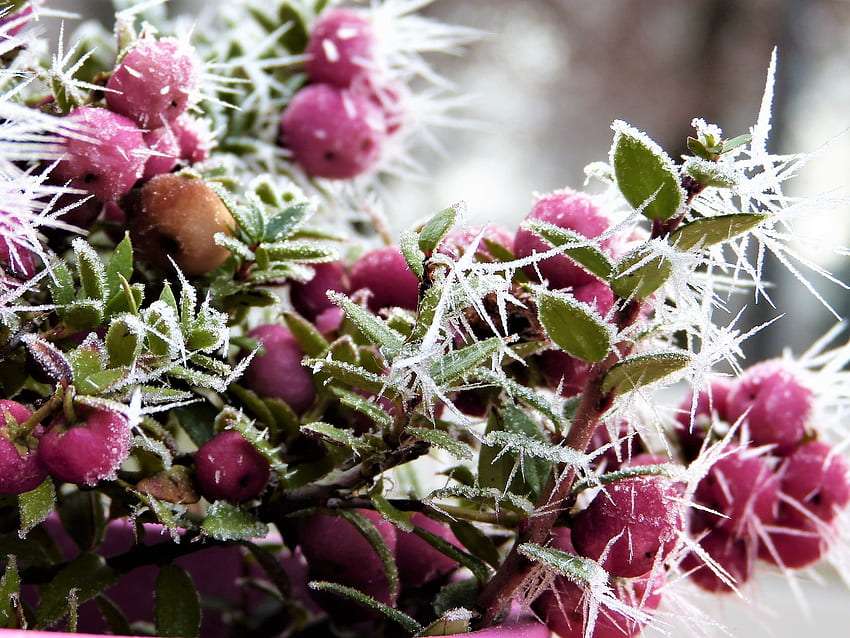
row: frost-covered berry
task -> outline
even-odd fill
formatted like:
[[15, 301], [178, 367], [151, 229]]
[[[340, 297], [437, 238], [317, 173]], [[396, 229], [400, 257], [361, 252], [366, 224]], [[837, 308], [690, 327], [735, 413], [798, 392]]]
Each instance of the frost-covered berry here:
[[[368, 92], [372, 101], [377, 105], [383, 115], [387, 135], [392, 136], [401, 131], [409, 119], [409, 104], [410, 100], [409, 89], [403, 83], [389, 82], [363, 76], [365, 86], [364, 90]], [[511, 245], [512, 237], [507, 245]]]
[[698, 396], [692, 425], [691, 422], [691, 408], [693, 393], [690, 391], [679, 406], [676, 416], [677, 425], [675, 432], [677, 438], [687, 459], [692, 459], [696, 457], [700, 450], [712, 424], [712, 415], [716, 414], [721, 421], [728, 421], [727, 404], [728, 395], [734, 386], [733, 381], [723, 378], [719, 378], [711, 381], [710, 390], [702, 390]]
[[[329, 581], [352, 587], [390, 606], [396, 604], [382, 562], [372, 546], [353, 524], [341, 517], [319, 514], [301, 520], [297, 534], [299, 545], [309, 567], [309, 580]], [[338, 614], [348, 620], [358, 620], [371, 617], [363, 608], [338, 596], [311, 591], [311, 595], [329, 614]], [[391, 553], [395, 553], [397, 545], [397, 535], [395, 527], [384, 519], [376, 512], [369, 510], [356, 510], [373, 524], [383, 539]]]
[[595, 281], [577, 287], [572, 291], [572, 295], [578, 300], [591, 306], [603, 317], [607, 317], [614, 305], [614, 297], [613, 292], [609, 286], [603, 282], [599, 281]]
[[83, 423], [68, 426], [63, 417], [59, 417], [42, 437], [37, 451], [42, 462], [53, 477], [64, 482], [93, 486], [98, 482], [113, 477], [129, 453], [131, 444], [131, 430], [125, 417], [119, 413], [103, 409], [92, 409], [85, 414]]
[[166, 127], [161, 127], [144, 134], [145, 142], [152, 153], [146, 163], [143, 175], [144, 179], [149, 179], [157, 175], [171, 172], [176, 165], [181, 152], [179, 143], [173, 131]]
[[[742, 585], [750, 579], [753, 568], [753, 557], [748, 554], [746, 541], [718, 529], [712, 531], [699, 541], [700, 546], [732, 579], [736, 587]], [[715, 593], [730, 593], [735, 591], [726, 584], [704, 560], [692, 551], [684, 558], [681, 565], [683, 569], [689, 572], [689, 578], [699, 587], [704, 590]]]
[[283, 145], [291, 151], [295, 160], [308, 175], [333, 179], [349, 179], [367, 172], [374, 168], [380, 157], [386, 133], [383, 117], [379, 110], [368, 98], [360, 93], [323, 84], [309, 85], [297, 93], [285, 110], [281, 119], [281, 137]]
[[[412, 532], [399, 532], [397, 540], [396, 560], [401, 581], [404, 586], [413, 587], [419, 587], [437, 578], [448, 574], [457, 568], [457, 563], [437, 550], [424, 540]], [[429, 532], [458, 547], [461, 546], [451, 529], [446, 524], [435, 521], [421, 513], [415, 513], [412, 518], [412, 524]]]
[[811, 441], [800, 446], [787, 459], [782, 468], [782, 492], [821, 520], [829, 522], [850, 503], [850, 469], [846, 459], [827, 444], [819, 441]]
[[225, 500], [233, 502], [244, 502], [255, 498], [260, 495], [265, 488], [270, 477], [270, 463], [237, 431], [226, 431], [219, 434], [199, 448], [195, 456], [196, 475], [200, 491], [207, 500]]
[[313, 25], [305, 52], [308, 56], [306, 70], [311, 80], [316, 83], [327, 83], [342, 87], [348, 87], [354, 79], [369, 72], [375, 56], [376, 40], [374, 30], [368, 18], [362, 13], [349, 9], [335, 9], [323, 13]]
[[230, 254], [227, 249], [215, 243], [214, 237], [217, 233], [232, 234], [235, 223], [230, 213], [213, 190], [202, 180], [177, 174], [165, 174], [153, 178], [134, 196], [129, 211], [134, 244], [148, 261], [164, 269], [171, 267], [167, 258], [171, 257], [186, 275], [197, 276], [207, 274], [222, 264]]
[[[442, 240], [437, 248], [438, 252], [447, 255], [456, 260], [465, 254], [467, 249], [482, 232], [482, 227], [462, 227], [450, 231]], [[491, 242], [510, 250], [513, 239], [510, 232], [503, 227], [495, 224], [489, 224], [483, 230], [483, 235], [476, 247], [476, 257], [492, 262], [493, 256], [484, 240]]]
[[[15, 426], [23, 423], [30, 418], [32, 412], [23, 405], [13, 400], [0, 400], [0, 494], [7, 495], [20, 494], [34, 489], [44, 481], [47, 476], [47, 471], [35, 450], [31, 449], [32, 441], [18, 441], [13, 431]], [[41, 435], [41, 429], [38, 425], [30, 438], [35, 439]]]
[[783, 454], [790, 452], [803, 438], [807, 422], [812, 410], [813, 391], [804, 384], [799, 375], [787, 363], [780, 360], [773, 360], [760, 363], [746, 370], [729, 395], [727, 401], [728, 419], [734, 422], [745, 414], [752, 441], [758, 445], [776, 445], [776, 453]]
[[554, 389], [561, 385], [561, 396], [570, 397], [580, 394], [584, 389], [588, 381], [592, 365], [589, 363], [571, 356], [561, 350], [549, 350], [542, 353], [538, 358], [539, 367], [548, 386]]
[[72, 186], [93, 194], [102, 201], [114, 201], [128, 193], [138, 179], [142, 177], [148, 153], [142, 132], [132, 120], [103, 108], [81, 107], [74, 110], [67, 116], [80, 131], [82, 139], [68, 137], [64, 143], [65, 158], [54, 168], [54, 175], [62, 180], [70, 180]]
[[682, 527], [682, 515], [677, 501], [679, 493], [670, 482], [658, 477], [640, 477], [617, 481], [609, 485], [595, 497], [589, 506], [575, 517], [572, 532], [572, 541], [577, 551], [584, 556], [598, 561], [607, 548], [608, 554], [601, 564], [610, 574], [625, 577], [637, 577], [649, 572], [657, 558], [669, 552], [675, 544], [677, 533]]
[[771, 524], [775, 519], [779, 496], [779, 478], [764, 458], [735, 452], [718, 460], [698, 485], [695, 492], [695, 499], [699, 504], [725, 516], [725, 519], [702, 511], [693, 511], [692, 522], [696, 532], [706, 527], [723, 529], [737, 535], [742, 535], [756, 523]]
[[[0, 16], [0, 34], [9, 37], [17, 36], [29, 23], [33, 16], [33, 7], [28, 4], [16, 10], [3, 12], [2, 16]], [[0, 11], [4, 8], [1, 4]]]
[[11, 216], [0, 210], [0, 266], [6, 274], [25, 279], [31, 277], [36, 273], [39, 262], [38, 256], [29, 248], [25, 246], [19, 241], [15, 240], [19, 223]]
[[595, 458], [595, 464], [598, 468], [604, 461], [604, 468], [606, 472], [614, 471], [618, 469], [629, 460], [638, 457], [643, 447], [638, 436], [626, 420], [621, 420], [616, 424], [615, 431], [618, 441], [613, 443], [611, 433], [607, 425], [601, 424], [595, 429], [589, 445], [589, 451], [594, 452], [606, 447], [605, 451]]
[[799, 569], [817, 563], [829, 550], [828, 536], [834, 533], [828, 528], [824, 528], [802, 513], [788, 506], [783, 505], [776, 521], [769, 531], [769, 546], [763, 539], [759, 545], [759, 559], [791, 569]]
[[[526, 219], [534, 219], [549, 223], [562, 228], [571, 230], [589, 238], [595, 238], [604, 232], [609, 226], [609, 221], [589, 195], [568, 189], [564, 189], [544, 196], [537, 200]], [[588, 284], [596, 281], [595, 277], [565, 255], [557, 255], [538, 262], [537, 268], [528, 265], [525, 269], [527, 276], [537, 280], [537, 269], [552, 289], [557, 289]], [[514, 253], [519, 258], [527, 257], [536, 252], [543, 253], [553, 249], [550, 244], [531, 231], [521, 228], [517, 233], [514, 240]], [[603, 248], [611, 242], [603, 241]]]
[[382, 308], [397, 307], [413, 310], [417, 308], [419, 289], [419, 281], [416, 276], [410, 269], [399, 249], [395, 247], [384, 247], [364, 254], [352, 267], [350, 273], [351, 291], [366, 290], [371, 292], [368, 302], [369, 309], [376, 312]]
[[195, 118], [187, 114], [183, 114], [170, 124], [171, 129], [178, 141], [180, 150], [180, 158], [191, 164], [199, 163], [208, 159], [213, 145], [213, 136], [208, 120]]
[[120, 62], [107, 83], [106, 101], [111, 110], [131, 118], [145, 128], [155, 128], [175, 119], [187, 110], [192, 95], [197, 92], [201, 73], [201, 62], [190, 46], [174, 38], [158, 38], [144, 37], [136, 41]]
[[275, 324], [258, 326], [249, 332], [250, 337], [261, 342], [264, 353], [255, 355], [242, 378], [245, 386], [264, 397], [278, 398], [284, 401], [298, 414], [302, 414], [313, 404], [316, 394], [311, 371], [300, 363], [305, 355], [292, 333], [282, 326]]
[[332, 291], [344, 293], [348, 291], [348, 278], [343, 265], [339, 262], [313, 265], [315, 273], [312, 279], [305, 283], [293, 282], [290, 287], [290, 299], [295, 309], [303, 316], [312, 322], [318, 315], [329, 308], [335, 307], [333, 303], [328, 299], [327, 292]]

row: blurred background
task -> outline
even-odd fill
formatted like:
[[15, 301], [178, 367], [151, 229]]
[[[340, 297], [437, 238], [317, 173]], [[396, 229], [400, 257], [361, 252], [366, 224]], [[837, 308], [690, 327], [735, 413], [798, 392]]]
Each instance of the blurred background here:
[[[428, 180], [391, 184], [389, 217], [396, 232], [412, 221], [459, 200], [467, 201], [472, 222], [500, 222], [513, 229], [530, 208], [532, 194], [568, 186], [581, 188], [587, 162], [606, 159], [611, 141], [610, 122], [619, 117], [644, 130], [675, 157], [683, 152], [692, 117], [701, 116], [720, 125], [729, 137], [747, 131], [756, 119], [771, 49], [780, 47], [772, 152], [814, 151], [830, 143], [789, 188], [789, 194], [838, 194], [850, 187], [850, 137], [844, 134], [850, 123], [850, 0], [437, 0], [424, 12], [451, 23], [474, 27], [489, 34], [462, 57], [438, 56], [433, 59], [439, 70], [473, 97], [469, 115], [482, 125], [466, 131], [446, 131], [442, 138], [445, 153], [422, 156]], [[780, 575], [768, 575], [750, 591], [749, 606], [734, 599], [709, 603], [732, 635], [794, 637], [816, 630], [821, 638], [847, 637], [850, 618], [850, 595], [829, 572], [820, 585], [801, 578], [812, 612], [807, 621]], [[758, 359], [779, 354], [785, 346], [799, 353], [836, 321], [789, 273], [769, 259], [766, 277], [777, 285], [772, 294], [778, 310], [763, 302], [749, 307], [740, 325], [749, 326], [787, 312], [792, 316], [775, 324], [748, 342], [748, 358]], [[842, 279], [850, 280], [850, 261], [832, 248], [850, 242], [850, 209], [800, 225], [798, 250]], [[52, 0], [51, 6], [109, 19], [109, 0]], [[850, 311], [850, 293], [812, 274], [811, 278], [842, 317]], [[691, 636], [671, 626], [669, 636]]]

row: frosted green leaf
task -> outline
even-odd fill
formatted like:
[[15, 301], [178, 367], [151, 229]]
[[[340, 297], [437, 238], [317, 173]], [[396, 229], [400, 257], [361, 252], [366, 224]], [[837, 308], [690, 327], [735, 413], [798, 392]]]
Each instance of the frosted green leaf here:
[[413, 618], [351, 587], [323, 581], [313, 581], [308, 584], [311, 590], [332, 593], [347, 598], [363, 606], [374, 610], [380, 613], [390, 620], [400, 625], [411, 634], [421, 631], [423, 627]]
[[175, 565], [166, 565], [161, 567], [156, 580], [155, 597], [155, 609], [156, 631], [157, 636], [180, 638], [195, 638], [200, 635], [201, 614], [200, 597], [190, 575], [183, 569]]
[[537, 296], [539, 318], [548, 336], [556, 345], [569, 354], [585, 361], [594, 362], [600, 361], [608, 355], [612, 346], [612, 334], [609, 326], [592, 307], [577, 300], [573, 296], [549, 291], [541, 291]]
[[605, 393], [614, 392], [622, 394], [663, 379], [687, 367], [692, 361], [691, 355], [680, 351], [665, 352], [633, 355], [614, 365], [603, 380], [602, 389]]
[[[607, 255], [594, 245], [580, 245], [573, 247], [565, 247], [562, 253], [602, 280], [607, 281], [610, 277], [613, 265]], [[589, 243], [587, 237], [568, 229], [561, 228], [549, 223], [534, 219], [529, 219], [523, 222], [523, 227], [533, 232], [542, 238], [552, 246], [558, 247]]]
[[739, 213], [733, 214], [702, 218], [691, 222], [681, 227], [672, 233], [669, 238], [670, 244], [680, 251], [687, 251], [696, 248], [705, 248], [722, 243], [751, 230], [769, 217], [764, 214], [756, 214]]
[[245, 510], [224, 501], [216, 501], [209, 509], [206, 517], [201, 525], [201, 531], [206, 535], [217, 540], [226, 541], [246, 540], [265, 536], [268, 532], [268, 526], [255, 518]]
[[54, 509], [56, 498], [55, 488], [51, 477], [46, 480], [33, 490], [18, 495], [18, 504], [20, 519], [19, 537], [24, 538], [35, 527], [47, 519]]
[[474, 456], [474, 452], [470, 446], [453, 438], [448, 433], [441, 430], [421, 427], [408, 427], [405, 431], [413, 436], [447, 452], [459, 460], [471, 460]]

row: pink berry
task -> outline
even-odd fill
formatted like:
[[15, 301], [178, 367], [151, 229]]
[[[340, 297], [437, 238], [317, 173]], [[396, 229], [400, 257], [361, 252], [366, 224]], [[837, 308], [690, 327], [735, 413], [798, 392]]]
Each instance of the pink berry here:
[[192, 48], [174, 38], [156, 39], [144, 36], [137, 41], [123, 58], [107, 83], [106, 101], [111, 110], [134, 120], [143, 127], [155, 128], [174, 120], [188, 109], [191, 96], [197, 91], [200, 81], [201, 63]]
[[723, 518], [701, 511], [694, 511], [692, 521], [697, 531], [705, 526], [722, 529], [739, 536], [753, 530], [756, 523], [771, 524], [775, 519], [779, 496], [779, 479], [764, 458], [755, 456], [746, 456], [740, 452], [735, 452], [718, 460], [698, 485], [695, 492], [695, 499], [699, 504], [728, 517]]
[[131, 120], [102, 108], [80, 107], [71, 112], [67, 117], [81, 127], [86, 140], [67, 138], [65, 142], [65, 159], [58, 164], [54, 173], [60, 180], [71, 180], [71, 185], [91, 193], [103, 201], [114, 201], [125, 195], [142, 176], [147, 158], [146, 147], [141, 130]]
[[811, 441], [800, 446], [787, 459], [782, 468], [782, 491], [820, 519], [827, 522], [832, 521], [840, 510], [846, 508], [850, 500], [850, 469], [846, 459], [825, 443], [818, 441]]
[[237, 431], [226, 431], [217, 435], [201, 447], [195, 455], [196, 474], [201, 493], [208, 500], [225, 500], [235, 502], [244, 502], [258, 497], [264, 490], [270, 477], [270, 463]]
[[783, 505], [775, 524], [771, 529], [769, 537], [772, 550], [762, 541], [759, 545], [759, 558], [774, 564], [781, 564], [784, 568], [799, 569], [816, 563], [827, 553], [829, 546], [826, 536], [830, 532], [820, 527], [812, 520], [800, 512], [788, 506]]
[[148, 179], [160, 174], [171, 172], [177, 164], [180, 153], [179, 143], [173, 132], [166, 127], [162, 127], [144, 134], [144, 140], [150, 150], [156, 153], [149, 156], [145, 166], [143, 178]]
[[444, 638], [551, 638], [550, 630], [543, 624], [535, 622], [520, 621], [515, 624], [507, 624], [471, 632], [460, 634], [452, 634], [444, 636]]
[[682, 528], [682, 516], [677, 501], [678, 493], [671, 483], [658, 477], [640, 477], [617, 481], [607, 486], [604, 491], [599, 493], [589, 506], [575, 517], [572, 532], [572, 541], [579, 554], [599, 561], [607, 547], [608, 553], [602, 564], [611, 575], [626, 577], [635, 577], [643, 575], [650, 571], [659, 553], [662, 557], [675, 546], [678, 531]]
[[571, 356], [561, 350], [548, 350], [540, 354], [538, 361], [539, 367], [548, 386], [554, 389], [561, 384], [561, 396], [570, 397], [580, 394], [584, 389], [589, 379], [592, 366], [591, 364]]
[[[712, 531], [699, 541], [701, 548], [721, 567], [730, 575], [737, 587], [750, 579], [753, 567], [753, 558], [748, 554], [746, 541], [728, 534], [722, 530], [717, 529]], [[681, 564], [682, 568], [690, 572], [689, 577], [697, 586], [706, 591], [717, 593], [730, 593], [734, 591], [695, 553], [690, 553], [683, 560]]]
[[122, 463], [128, 456], [131, 444], [131, 432], [127, 420], [119, 413], [103, 409], [92, 409], [85, 415], [85, 421], [80, 424], [68, 427], [63, 417], [59, 417], [41, 439], [38, 450], [40, 459], [54, 478], [65, 482], [93, 486], [99, 481], [113, 477]]
[[[412, 587], [419, 587], [439, 577], [447, 575], [457, 568], [457, 563], [433, 547], [413, 532], [400, 532], [397, 541], [396, 558], [400, 579], [405, 586]], [[413, 525], [433, 534], [458, 547], [461, 545], [448, 525], [435, 521], [421, 513], [415, 513], [412, 518]]]
[[486, 415], [491, 393], [488, 389], [470, 389], [458, 392], [452, 399], [452, 403], [456, 409], [465, 415], [475, 418], [481, 418]]
[[298, 92], [284, 111], [281, 121], [281, 138], [283, 143], [292, 153], [295, 160], [308, 175], [332, 179], [349, 179], [367, 172], [375, 167], [380, 157], [385, 135], [383, 117], [377, 107], [365, 96], [359, 93], [323, 84], [309, 85]]
[[244, 385], [262, 396], [283, 399], [297, 414], [302, 414], [313, 404], [316, 394], [311, 371], [301, 364], [304, 354], [291, 332], [279, 325], [269, 324], [254, 328], [248, 336], [261, 342], [265, 353], [256, 355], [243, 376]]
[[[29, 419], [32, 413], [26, 407], [19, 403], [11, 400], [0, 400], [0, 494], [7, 495], [17, 495], [34, 489], [46, 479], [47, 471], [41, 461], [37, 452], [31, 449], [21, 441], [14, 441], [10, 438], [9, 423], [20, 425]], [[37, 426], [33, 433], [33, 438], [40, 436], [42, 432], [41, 426]]]
[[318, 331], [324, 335], [332, 334], [338, 331], [342, 325], [345, 317], [343, 310], [338, 307], [331, 307], [320, 312], [315, 318], [314, 323]]
[[[12, 37], [18, 35], [31, 21], [33, 14], [33, 9], [31, 5], [27, 5], [15, 11], [10, 11], [4, 12], [0, 18], [0, 37]], [[2, 10], [3, 6], [0, 6], [0, 10]]]
[[579, 286], [572, 291], [572, 294], [576, 299], [593, 307], [603, 318], [608, 316], [614, 304], [614, 297], [613, 292], [609, 286], [603, 282], [599, 281], [595, 281], [590, 283]]
[[19, 232], [20, 222], [12, 216], [0, 211], [0, 265], [5, 273], [23, 279], [32, 277], [38, 269], [39, 259], [36, 253], [15, 239]]
[[344, 293], [348, 291], [348, 277], [340, 261], [313, 265], [315, 273], [312, 279], [305, 283], [293, 282], [290, 287], [290, 299], [295, 309], [303, 316], [312, 322], [318, 315], [325, 310], [336, 306], [328, 299], [327, 292], [332, 291]]
[[603, 453], [596, 457], [595, 464], [600, 467], [604, 460], [604, 467], [606, 472], [618, 470], [631, 459], [637, 457], [642, 447], [638, 437], [627, 421], [623, 420], [618, 423], [616, 430], [618, 442], [613, 444], [610, 431], [604, 424], [600, 424], [593, 433], [589, 447], [590, 452], [596, 451], [605, 446], [609, 446]]
[[[395, 601], [380, 558], [373, 548], [360, 532], [344, 518], [322, 514], [317, 514], [301, 521], [298, 532], [301, 550], [309, 566], [309, 580], [320, 580], [333, 582], [352, 587], [388, 605], [394, 605]], [[311, 591], [312, 596], [329, 613], [344, 619], [348, 622], [373, 617], [361, 607], [335, 595]], [[397, 535], [395, 527], [372, 510], [357, 510], [375, 526], [390, 551], [395, 553], [397, 545]]]
[[[595, 238], [609, 228], [609, 221], [588, 194], [567, 189], [541, 197], [534, 205], [526, 219], [534, 219], [549, 223], [562, 228], [571, 230], [589, 238]], [[588, 284], [596, 281], [595, 277], [565, 255], [557, 255], [537, 263], [537, 270], [533, 265], [524, 268], [529, 277], [536, 279], [538, 269], [551, 288], [558, 289]], [[536, 252], [543, 253], [552, 249], [551, 245], [530, 230], [521, 229], [517, 232], [514, 242], [514, 253], [519, 258], [527, 257]], [[604, 241], [603, 248], [610, 242]]]
[[171, 129], [178, 141], [180, 149], [180, 159], [184, 160], [191, 164], [199, 163], [208, 159], [213, 145], [213, 135], [210, 129], [209, 123], [205, 120], [194, 118], [185, 113], [171, 123]]
[[[447, 255], [456, 260], [465, 254], [466, 250], [481, 233], [482, 227], [465, 227], [452, 230], [444, 237], [437, 248], [438, 252]], [[486, 240], [499, 245], [509, 250], [512, 245], [512, 237], [509, 231], [500, 225], [490, 224], [483, 229], [484, 233], [476, 248], [476, 257], [489, 261], [494, 260], [484, 240]]]
[[350, 273], [351, 291], [366, 290], [371, 292], [368, 302], [369, 309], [376, 312], [382, 308], [397, 307], [415, 310], [418, 304], [419, 282], [415, 274], [411, 271], [399, 249], [395, 247], [384, 247], [364, 254], [353, 266]]
[[[358, 79], [365, 85], [362, 90], [368, 93], [372, 102], [378, 107], [383, 115], [387, 136], [393, 136], [402, 130], [409, 118], [409, 89], [402, 83], [375, 81], [374, 77], [362, 76]], [[510, 237], [507, 246], [511, 245], [512, 237]]]
[[638, 454], [626, 460], [622, 463], [622, 468], [630, 468], [666, 464], [671, 462], [668, 457], [657, 454], [648, 453], [644, 453]]
[[720, 420], [727, 421], [727, 402], [728, 396], [734, 385], [732, 381], [719, 377], [711, 382], [710, 391], [704, 390], [699, 393], [693, 422], [691, 426], [691, 405], [693, 393], [689, 393], [679, 406], [676, 416], [677, 426], [675, 432], [686, 458], [692, 459], [697, 456], [712, 424], [712, 415], [716, 414]]
[[807, 422], [812, 410], [813, 393], [787, 364], [779, 359], [760, 363], [746, 370], [744, 374], [729, 394], [727, 401], [728, 419], [734, 422], [744, 415], [752, 441], [758, 445], [776, 445], [777, 454], [786, 454], [803, 439]]
[[313, 26], [305, 53], [309, 56], [306, 66], [307, 73], [314, 83], [326, 83], [347, 88], [356, 77], [367, 73], [373, 62], [376, 42], [373, 27], [367, 18], [360, 13], [349, 9], [335, 9], [323, 13]]

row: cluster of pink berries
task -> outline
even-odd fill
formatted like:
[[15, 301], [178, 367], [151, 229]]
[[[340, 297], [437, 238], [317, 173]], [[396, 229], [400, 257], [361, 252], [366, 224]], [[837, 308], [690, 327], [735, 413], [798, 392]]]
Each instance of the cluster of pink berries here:
[[[817, 432], [811, 425], [813, 393], [790, 364], [779, 359], [753, 365], [735, 382], [719, 380], [699, 396], [693, 428], [690, 427], [691, 398], [682, 404], [678, 432], [684, 456], [693, 458], [702, 446], [712, 423], [740, 424], [741, 438], [746, 444], [726, 450], [698, 485], [694, 497], [697, 504], [719, 514], [715, 515], [702, 509], [692, 512], [691, 530], [707, 554], [740, 584], [750, 579], [756, 557], [788, 569], [797, 569], [813, 564], [824, 556], [835, 536], [834, 522], [840, 511], [850, 505], [850, 468], [843, 456], [826, 443], [816, 438]], [[692, 578], [701, 588], [717, 592], [730, 591], [729, 585], [692, 553], [684, 560], [684, 567], [694, 570]]]
[[355, 177], [373, 169], [381, 158], [387, 138], [395, 134], [402, 125], [404, 86], [386, 81], [382, 72], [377, 39], [373, 25], [365, 14], [352, 9], [332, 9], [322, 14], [313, 26], [306, 50], [306, 69], [310, 83], [295, 95], [283, 113], [281, 120], [281, 138], [283, 145], [290, 150], [295, 160], [308, 175], [332, 179], [346, 179]]

